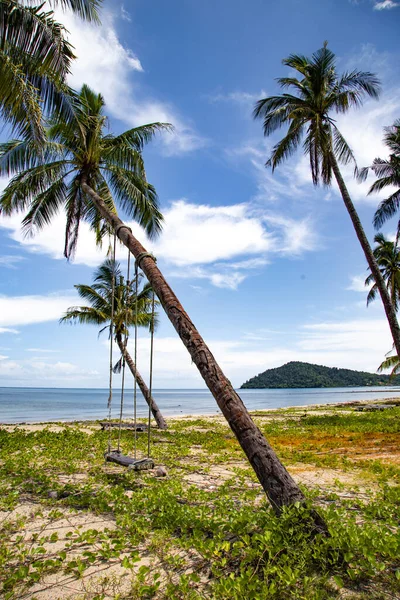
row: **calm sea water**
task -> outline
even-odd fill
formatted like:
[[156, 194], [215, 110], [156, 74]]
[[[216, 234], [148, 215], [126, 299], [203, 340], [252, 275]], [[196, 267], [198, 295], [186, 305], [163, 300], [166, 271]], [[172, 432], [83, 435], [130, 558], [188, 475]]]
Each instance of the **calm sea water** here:
[[[108, 391], [104, 389], [52, 388], [0, 388], [0, 422], [5, 423], [72, 420], [106, 419]], [[389, 387], [296, 389], [237, 390], [249, 410], [265, 409], [294, 406], [380, 399], [392, 397], [400, 397], [400, 387]], [[214, 414], [219, 412], [217, 405], [208, 390], [196, 389], [154, 389], [154, 396], [164, 416], [195, 414]], [[131, 418], [133, 413], [133, 391], [127, 391], [125, 397], [124, 418]], [[147, 414], [147, 406], [139, 393], [138, 395], [138, 416], [143, 419]], [[119, 415], [119, 392], [115, 389], [112, 404], [114, 419]]]

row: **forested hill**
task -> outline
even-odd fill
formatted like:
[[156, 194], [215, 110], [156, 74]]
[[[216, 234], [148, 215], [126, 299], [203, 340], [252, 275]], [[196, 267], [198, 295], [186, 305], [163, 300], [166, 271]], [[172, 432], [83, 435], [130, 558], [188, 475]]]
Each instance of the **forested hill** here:
[[333, 368], [301, 362], [290, 362], [278, 368], [269, 369], [250, 379], [241, 386], [241, 389], [268, 388], [315, 388], [326, 387], [369, 386], [388, 385], [392, 384], [396, 385], [400, 385], [400, 375], [390, 380], [388, 375], [381, 375], [347, 369], [337, 368]]

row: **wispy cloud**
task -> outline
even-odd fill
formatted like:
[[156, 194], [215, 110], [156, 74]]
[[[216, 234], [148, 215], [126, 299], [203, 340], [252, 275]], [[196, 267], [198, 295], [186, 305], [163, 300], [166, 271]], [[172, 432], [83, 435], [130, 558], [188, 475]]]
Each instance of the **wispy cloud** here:
[[365, 294], [368, 289], [369, 288], [365, 286], [365, 282], [366, 276], [360, 275], [356, 275], [351, 277], [351, 282], [347, 288], [345, 288], [352, 291], [361, 292]]
[[251, 105], [260, 99], [269, 96], [265, 90], [261, 90], [257, 93], [253, 93], [242, 91], [236, 91], [225, 93], [220, 92], [208, 95], [206, 97], [210, 103], [216, 103], [227, 102], [242, 105]]
[[130, 13], [126, 10], [123, 4], [121, 6], [121, 18], [126, 21], [129, 22], [131, 22], [132, 21]]
[[15, 269], [17, 264], [24, 260], [24, 257], [16, 255], [3, 255], [5, 256], [0, 256], [0, 267], [8, 268], [11, 269]]
[[18, 334], [19, 332], [18, 330], [10, 328], [0, 327], [0, 334], [3, 333], [7, 333]]
[[26, 351], [29, 352], [41, 354], [49, 354], [58, 353], [61, 351], [57, 350], [40, 348], [27, 348]]
[[8, 326], [20, 326], [49, 321], [58, 320], [63, 314], [69, 306], [76, 304], [77, 296], [72, 295], [54, 295], [42, 296], [38, 295], [16, 296], [0, 296], [0, 325], [6, 327], [6, 331], [16, 333], [16, 331], [8, 329]]
[[382, 10], [389, 10], [400, 6], [400, 3], [396, 2], [392, 0], [385, 0], [381, 1], [375, 2], [373, 9], [381, 11]]

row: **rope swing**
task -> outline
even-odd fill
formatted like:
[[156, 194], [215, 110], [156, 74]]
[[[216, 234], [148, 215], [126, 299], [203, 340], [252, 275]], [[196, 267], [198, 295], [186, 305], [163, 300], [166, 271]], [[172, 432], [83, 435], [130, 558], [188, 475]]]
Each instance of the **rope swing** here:
[[[114, 425], [111, 421], [112, 411], [113, 383], [113, 359], [112, 361], [114, 330], [116, 274], [115, 270], [116, 240], [118, 231], [115, 230], [112, 257], [114, 269], [112, 282], [111, 297], [110, 349], [110, 363], [108, 409], [108, 426], [109, 434], [107, 451], [105, 455], [106, 462], [113, 462], [134, 470], [150, 469], [154, 467], [154, 463], [150, 456], [151, 434], [151, 409], [149, 404], [147, 431], [147, 458], [137, 459], [137, 433], [139, 428], [137, 424], [137, 384], [136, 377], [134, 377], [133, 402], [134, 424], [134, 458], [122, 454], [121, 447], [121, 434], [122, 428], [132, 428], [122, 422], [124, 404], [125, 382], [125, 373], [126, 361], [124, 351], [122, 355], [122, 375], [119, 420], [117, 425], [118, 429], [118, 441], [116, 449], [112, 449], [112, 441], [111, 430]], [[134, 335], [134, 362], [137, 370], [138, 340], [138, 287], [140, 262], [146, 256], [156, 259], [148, 253], [141, 253], [135, 261], [135, 302]], [[149, 385], [150, 397], [152, 392], [153, 370], [154, 336], [155, 296], [153, 289], [151, 302], [150, 347], [150, 364]], [[123, 349], [127, 348], [129, 297], [131, 284], [130, 277], [131, 253], [128, 248], [128, 254], [125, 299], [125, 309], [126, 313]]]

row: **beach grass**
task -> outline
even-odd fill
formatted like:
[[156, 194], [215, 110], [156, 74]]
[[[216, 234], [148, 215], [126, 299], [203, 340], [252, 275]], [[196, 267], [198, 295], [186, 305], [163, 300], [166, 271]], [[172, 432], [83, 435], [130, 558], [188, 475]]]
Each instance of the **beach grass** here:
[[[51, 599], [77, 598], [98, 600], [108, 598], [232, 599], [286, 598], [297, 600], [345, 598], [364, 599], [400, 598], [400, 406], [377, 412], [355, 412], [353, 406], [338, 405], [254, 412], [253, 417], [310, 501], [328, 521], [331, 538], [311, 537], [302, 526], [308, 509], [293, 507], [279, 518], [274, 515], [235, 438], [221, 417], [189, 417], [171, 421], [169, 431], [152, 430], [152, 455], [157, 465], [165, 465], [167, 477], [156, 477], [154, 471], [137, 473], [103, 462], [109, 436], [95, 423], [8, 426], [0, 429], [0, 596], [7, 600], [23, 598]], [[122, 431], [122, 450], [132, 456], [134, 440], [131, 431]], [[146, 454], [147, 434], [138, 434], [138, 455]]]

